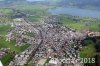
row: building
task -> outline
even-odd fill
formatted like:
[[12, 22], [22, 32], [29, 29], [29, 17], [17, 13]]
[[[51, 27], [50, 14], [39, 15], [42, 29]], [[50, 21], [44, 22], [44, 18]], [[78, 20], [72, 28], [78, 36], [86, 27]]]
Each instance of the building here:
[[37, 64], [37, 66], [44, 66], [45, 63], [47, 59], [40, 59]]
[[3, 66], [2, 62], [0, 60], [0, 66]]
[[47, 65], [48, 66], [61, 66], [61, 62], [59, 62], [59, 60], [55, 58], [52, 58]]

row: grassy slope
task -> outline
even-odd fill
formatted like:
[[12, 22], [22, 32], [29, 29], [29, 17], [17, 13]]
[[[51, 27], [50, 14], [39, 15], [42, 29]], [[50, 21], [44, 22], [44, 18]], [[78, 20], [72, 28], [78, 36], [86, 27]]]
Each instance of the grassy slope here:
[[40, 18], [41, 20], [41, 17], [39, 16], [29, 16], [28, 19], [33, 22], [35, 22], [39, 21]]
[[45, 15], [46, 14], [46, 10], [49, 8], [52, 8], [52, 6], [48, 6], [39, 4], [34, 4], [34, 5], [26, 3], [22, 3], [22, 4], [11, 6], [11, 8], [16, 8], [14, 9], [20, 10], [31, 15], [36, 15], [34, 14], [39, 15]]
[[12, 54], [8, 54], [0, 60], [2, 61], [2, 62], [4, 66], [8, 66], [10, 61], [12, 60], [13, 56]]
[[5, 39], [6, 38], [2, 37], [0, 39], [0, 48], [10, 48], [11, 51], [14, 51], [19, 53], [20, 52], [24, 51], [29, 45], [25, 45], [21, 47], [19, 47], [15, 46], [16, 42], [14, 41], [10, 41], [12, 42], [5, 41]]
[[[95, 56], [100, 56], [100, 52], [96, 52], [95, 44], [96, 45], [90, 38], [89, 40], [85, 40], [85, 47], [84, 45], [80, 52], [81, 59], [82, 58], [88, 58], [92, 59], [96, 57]], [[91, 61], [90, 62], [88, 61], [86, 62], [89, 62], [85, 64], [88, 64], [90, 66], [96, 66], [95, 63], [90, 63]], [[96, 64], [98, 62], [99, 63], [100, 62], [99, 57], [98, 60], [95, 60]], [[100, 41], [100, 39], [98, 38], [95, 39], [98, 41]], [[97, 42], [96, 41], [96, 43], [97, 43]], [[96, 59], [97, 59], [97, 58], [96, 58]]]
[[0, 25], [0, 35], [6, 35], [9, 30], [11, 27], [10, 25]]
[[81, 49], [80, 56], [83, 58], [93, 58], [95, 56], [96, 52], [95, 48], [93, 44], [89, 44], [91, 45], [88, 45]]
[[13, 12], [13, 10], [5, 8], [0, 8], [0, 13], [4, 15], [11, 15]]
[[100, 19], [96, 19], [90, 18], [92, 19], [88, 18], [80, 18], [75, 21], [74, 19], [77, 17], [73, 18], [69, 16], [66, 16], [62, 15], [60, 16], [61, 20], [60, 20], [63, 24], [65, 26], [71, 27], [71, 28], [79, 30], [88, 29], [88, 28], [94, 31], [100, 31], [99, 26], [100, 28], [99, 24], [100, 26]]
[[[13, 12], [13, 10], [11, 9], [4, 8], [0, 8], [0, 13], [1, 15], [12, 16]], [[3, 18], [0, 18], [0, 22], [4, 23], [5, 22], [12, 22], [12, 19], [9, 17], [5, 18], [1, 17]]]

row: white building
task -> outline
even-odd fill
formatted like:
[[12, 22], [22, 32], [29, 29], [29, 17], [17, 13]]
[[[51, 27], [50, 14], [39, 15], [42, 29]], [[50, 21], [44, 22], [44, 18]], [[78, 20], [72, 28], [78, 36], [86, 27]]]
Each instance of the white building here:
[[37, 64], [36, 66], [44, 66], [45, 63], [47, 59], [40, 59]]
[[55, 58], [52, 58], [47, 65], [48, 66], [61, 66], [61, 62], [59, 62], [59, 60]]
[[0, 60], [0, 66], [3, 66], [2, 62]]

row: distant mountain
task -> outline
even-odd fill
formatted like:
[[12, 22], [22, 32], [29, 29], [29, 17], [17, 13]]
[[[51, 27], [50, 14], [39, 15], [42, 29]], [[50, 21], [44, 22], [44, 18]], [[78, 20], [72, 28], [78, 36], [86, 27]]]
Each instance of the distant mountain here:
[[41, 1], [46, 1], [44, 0], [25, 0], [30, 2]]
[[0, 7], [8, 7], [13, 5], [14, 3], [16, 6], [16, 3], [19, 3], [17, 2], [22, 3], [27, 0], [0, 0]]
[[[10, 5], [8, 4], [12, 5], [10, 4], [15, 3], [19, 1], [20, 1], [21, 4], [22, 2], [23, 1], [27, 1], [36, 3], [39, 2], [40, 3], [50, 5], [48, 4], [52, 5], [65, 6], [73, 6], [83, 8], [94, 8], [98, 9], [99, 8], [100, 10], [100, 0], [0, 0], [0, 4], [2, 4], [4, 3], [5, 6], [5, 4], [8, 5], [6, 4]], [[1, 6], [2, 5], [0, 5], [0, 6]]]
[[39, 1], [50, 2], [54, 3], [54, 2], [59, 4], [60, 5], [69, 5], [67, 4], [71, 5], [69, 4], [78, 5], [89, 5], [100, 6], [100, 0], [0, 0], [1, 1], [10, 2], [23, 1], [31, 1], [29, 2]]

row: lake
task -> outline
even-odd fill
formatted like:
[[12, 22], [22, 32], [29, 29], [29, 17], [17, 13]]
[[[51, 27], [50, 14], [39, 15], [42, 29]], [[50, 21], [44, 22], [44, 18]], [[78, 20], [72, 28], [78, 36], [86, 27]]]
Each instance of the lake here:
[[50, 9], [47, 11], [53, 15], [66, 14], [68, 14], [74, 16], [87, 17], [100, 18], [100, 11], [92, 10], [83, 9], [77, 8], [65, 7], [67, 8], [63, 7], [59, 7], [54, 9]]

